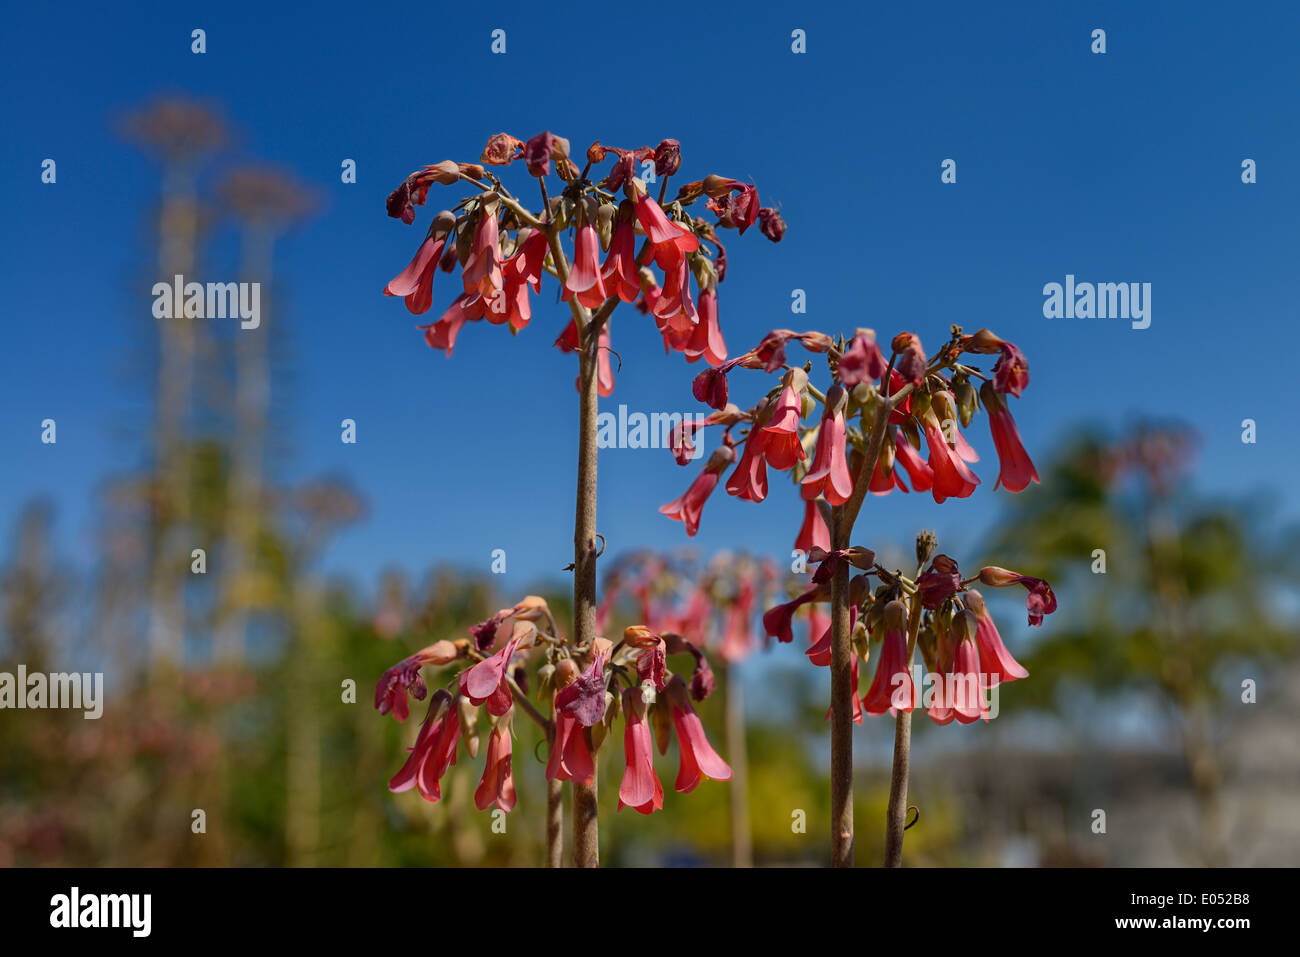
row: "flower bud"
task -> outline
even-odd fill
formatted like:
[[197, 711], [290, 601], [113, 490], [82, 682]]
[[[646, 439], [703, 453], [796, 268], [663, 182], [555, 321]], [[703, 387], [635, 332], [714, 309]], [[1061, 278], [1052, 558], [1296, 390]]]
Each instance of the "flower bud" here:
[[555, 666], [554, 679], [554, 686], [557, 691], [572, 683], [580, 675], [580, 669], [575, 661], [571, 658], [563, 658]]
[[471, 758], [476, 758], [479, 747], [479, 738], [476, 732], [478, 723], [479, 711], [478, 707], [472, 704], [468, 698], [461, 696], [458, 700], [458, 716], [462, 735]]
[[850, 640], [852, 649], [859, 659], [859, 668], [865, 665], [869, 658], [869, 635], [864, 621], [860, 620], [855, 625]]
[[438, 267], [442, 272], [450, 274], [456, 267], [458, 263], [458, 244], [449, 244], [446, 248], [439, 262]]
[[916, 554], [918, 562], [918, 566], [924, 565], [932, 556], [937, 545], [937, 538], [933, 530], [927, 530], [921, 532], [916, 539]]
[[657, 749], [661, 755], [666, 754], [672, 735], [672, 724], [670, 708], [666, 700], [661, 700], [656, 702], [650, 711], [651, 724]]
[[911, 397], [912, 401], [912, 413], [918, 419], [924, 419], [931, 408], [931, 399], [928, 393], [922, 392], [914, 392]]
[[786, 232], [787, 226], [784, 220], [775, 209], [764, 207], [759, 209], [758, 220], [760, 231], [764, 236], [773, 242], [780, 242]]
[[886, 603], [878, 600], [872, 602], [868, 608], [865, 616], [865, 620], [868, 631], [874, 638], [877, 637], [883, 623], [883, 614]]
[[988, 329], [981, 329], [972, 335], [965, 338], [963, 344], [965, 351], [978, 354], [992, 354], [1000, 352], [1003, 341]]
[[605, 203], [600, 205], [596, 213], [596, 225], [602, 249], [608, 250], [612, 238], [614, 218], [618, 208], [612, 203]]
[[538, 697], [544, 701], [552, 690], [556, 669], [555, 665], [548, 662], [540, 667], [537, 672], [538, 686]]
[[537, 627], [532, 621], [514, 620], [511, 629], [510, 640], [517, 641], [517, 650], [521, 651], [534, 646], [537, 635]]
[[852, 388], [850, 395], [853, 404], [862, 410], [864, 414], [869, 416], [874, 414], [874, 407], [877, 400], [878, 394], [874, 385], [868, 382], [862, 382]]
[[459, 657], [460, 653], [453, 642], [446, 640], [440, 640], [421, 650], [418, 654], [424, 664], [441, 665], [450, 663]]
[[926, 671], [930, 673], [938, 673], [936, 650], [937, 638], [934, 627], [933, 622], [926, 622], [918, 633], [917, 646], [921, 652]]
[[655, 647], [661, 639], [645, 625], [634, 625], [625, 628], [624, 639], [625, 643], [639, 649], [647, 649]]
[[455, 227], [456, 221], [456, 217], [454, 213], [448, 210], [441, 210], [434, 218], [431, 227], [432, 234], [436, 236], [444, 236], [450, 233]]
[[931, 408], [941, 424], [955, 421], [957, 417], [956, 406], [952, 393], [946, 390], [938, 390], [931, 395]]
[[832, 416], [838, 413], [844, 412], [848, 401], [848, 391], [838, 383], [834, 383], [827, 391], [825, 397], [825, 404], [826, 414]]
[[887, 603], [884, 608], [882, 625], [886, 631], [901, 631], [906, 632], [907, 627], [908, 611], [907, 605], [903, 601], [895, 599]]
[[433, 181], [441, 185], [452, 185], [459, 181], [461, 169], [459, 164], [451, 160], [445, 160], [427, 167], [427, 172]]
[[835, 343], [828, 334], [815, 331], [811, 331], [802, 334], [799, 339], [805, 350], [815, 354], [826, 354]]
[[[862, 546], [850, 546], [846, 551], [845, 557], [853, 567], [863, 570], [869, 570], [875, 566], [875, 554], [873, 550]], [[865, 597], [865, 592], [854, 603], [860, 603]]]
[[967, 377], [964, 376], [954, 379], [953, 388], [959, 417], [963, 427], [969, 427], [973, 419], [974, 414], [978, 407], [978, 393]]
[[1007, 569], [995, 566], [986, 566], [979, 571], [979, 579], [983, 584], [995, 587], [1003, 587], [1016, 583], [1021, 576]]
[[664, 139], [656, 148], [654, 152], [655, 168], [656, 174], [660, 176], [670, 176], [677, 172], [681, 165], [680, 142], [674, 139]]
[[956, 642], [967, 641], [974, 641], [978, 625], [978, 621], [974, 613], [967, 609], [963, 608], [954, 615], [952, 626], [953, 637]]
[[544, 598], [534, 595], [527, 595], [514, 608], [514, 617], [526, 621], [538, 621], [548, 613], [548, 605]]
[[921, 446], [921, 440], [920, 433], [914, 420], [908, 416], [900, 426], [900, 428], [908, 440], [909, 444], [915, 449], [919, 450]]
[[572, 201], [565, 197], [561, 196], [552, 198], [550, 202], [550, 215], [557, 229], [562, 230], [567, 229], [572, 220], [573, 206]]
[[702, 185], [703, 192], [712, 198], [718, 198], [728, 195], [732, 190], [732, 180], [715, 174], [711, 174], [703, 180]]
[[523, 142], [507, 133], [502, 132], [494, 135], [487, 142], [480, 158], [481, 162], [493, 165], [507, 165], [511, 163], [523, 146]]
[[950, 557], [944, 554], [938, 554], [934, 559], [932, 566], [936, 571], [945, 574], [955, 574], [958, 570], [958, 563]]

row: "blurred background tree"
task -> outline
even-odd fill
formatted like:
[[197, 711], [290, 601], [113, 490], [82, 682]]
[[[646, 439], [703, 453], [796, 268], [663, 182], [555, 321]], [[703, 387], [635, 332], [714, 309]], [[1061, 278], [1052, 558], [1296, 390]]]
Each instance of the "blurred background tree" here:
[[1014, 685], [1016, 705], [1068, 709], [1071, 691], [1085, 689], [1091, 694], [1086, 707], [1114, 711], [1149, 701], [1168, 724], [1157, 730], [1179, 753], [1199, 816], [1199, 864], [1229, 863], [1221, 795], [1224, 778], [1223, 717], [1244, 705], [1245, 683], [1260, 685], [1299, 650], [1287, 602], [1294, 601], [1297, 566], [1291, 537], [1269, 523], [1266, 502], [1237, 503], [1200, 498], [1186, 477], [1195, 448], [1195, 432], [1180, 424], [1146, 423], [1114, 436], [1092, 429], [1064, 447], [1044, 473], [1043, 483], [1014, 498], [989, 552], [1006, 565], [1048, 578], [1069, 599], [1023, 660], [1032, 678]]

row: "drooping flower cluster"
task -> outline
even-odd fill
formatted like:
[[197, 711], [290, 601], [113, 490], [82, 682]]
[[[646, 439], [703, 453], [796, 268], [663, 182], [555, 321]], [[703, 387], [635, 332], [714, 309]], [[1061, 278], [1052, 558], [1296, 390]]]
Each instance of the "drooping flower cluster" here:
[[[726, 252], [717, 230], [731, 228], [742, 234], [755, 223], [771, 241], [780, 241], [786, 226], [774, 208], [761, 208], [754, 185], [714, 175], [681, 186], [674, 199], [665, 202], [667, 181], [682, 165], [680, 143], [667, 138], [654, 148], [623, 149], [593, 142], [581, 171], [570, 156], [569, 141], [545, 131], [524, 142], [504, 132], [490, 138], [477, 164], [445, 161], [414, 171], [387, 199], [388, 214], [410, 225], [433, 185], [469, 184], [478, 191], [436, 215], [409, 265], [385, 286], [385, 295], [403, 297], [408, 310], [420, 316], [431, 308], [434, 274], [461, 270], [461, 286], [439, 319], [422, 327], [428, 345], [450, 354], [465, 324], [482, 320], [519, 332], [531, 322], [530, 293], [540, 293], [544, 273], [557, 277], [563, 302], [573, 301], [598, 315], [599, 392], [607, 396], [613, 388], [608, 315], [618, 303], [632, 303], [654, 319], [667, 351], [681, 352], [691, 363], [703, 358], [713, 367], [726, 361], [727, 352], [718, 319], [717, 286], [726, 276]], [[534, 213], [510, 191], [491, 168], [512, 165], [518, 159], [538, 181], [543, 207]], [[576, 316], [562, 330], [554, 344], [565, 352], [580, 348]], [[711, 223], [686, 211], [701, 198], [716, 220]], [[552, 175], [559, 178], [559, 191], [551, 197], [546, 184]], [[592, 173], [593, 167], [613, 159], [603, 178]], [[648, 191], [653, 182], [661, 184], [657, 200]], [[568, 254], [561, 239], [570, 235]]]
[[702, 650], [707, 650], [728, 664], [743, 660], [756, 648], [760, 634], [757, 626], [758, 612], [768, 603], [778, 574], [772, 560], [723, 551], [704, 563], [698, 562], [692, 554], [664, 555], [647, 552], [633, 552], [618, 559], [605, 578], [604, 599], [598, 611], [598, 628], [603, 627], [620, 599], [631, 599], [641, 620], [654, 631], [680, 643], [683, 651], [697, 657], [697, 666], [689, 681], [695, 698], [704, 698], [714, 679]]
[[[660, 511], [685, 523], [688, 536], [697, 532], [704, 503], [719, 484], [738, 499], [760, 503], [768, 496], [768, 468], [788, 473], [800, 490], [804, 513], [794, 544], [799, 550], [830, 549], [826, 510], [866, 494], [885, 495], [895, 490], [930, 492], [936, 502], [968, 497], [981, 482], [970, 466], [980, 458], [963, 433], [981, 407], [986, 411], [1001, 469], [995, 485], [1017, 493], [1039, 478], [1023, 446], [1006, 397], [1021, 395], [1029, 380], [1027, 363], [1019, 348], [984, 329], [968, 336], [954, 326], [951, 337], [934, 357], [927, 357], [916, 334], [902, 332], [891, 341], [892, 357], [888, 362], [871, 329], [860, 329], [846, 343], [819, 332], [772, 331], [753, 349], [695, 376], [694, 396], [714, 409], [703, 424], [723, 426], [722, 443], [683, 496]], [[729, 402], [728, 373], [737, 368], [782, 373], [779, 384], [747, 411]], [[786, 348], [795, 342], [814, 355], [825, 355], [832, 380], [823, 393], [811, 384], [808, 369], [787, 364]], [[889, 403], [873, 469], [864, 477], [864, 458], [872, 445], [880, 403]], [[673, 451], [680, 464], [690, 460], [698, 428], [675, 436]], [[993, 367], [985, 373], [964, 356], [998, 355]]]
[[[830, 600], [829, 581], [841, 561], [860, 571], [849, 580], [853, 720], [860, 724], [863, 716], [913, 710], [920, 703], [937, 724], [968, 723], [988, 716], [987, 694], [991, 687], [1029, 675], [1008, 651], [980, 593], [971, 586], [977, 582], [988, 587], [1023, 586], [1028, 592], [1026, 603], [1030, 625], [1037, 625], [1056, 609], [1056, 599], [1048, 582], [993, 566], [984, 567], [974, 576], [963, 580], [954, 559], [936, 554], [914, 579], [879, 566], [871, 550], [855, 546], [832, 553], [815, 547], [808, 560], [818, 566], [806, 591], [768, 610], [762, 619], [766, 633], [784, 642], [792, 641], [792, 617], [800, 607]], [[812, 618], [812, 642], [806, 653], [813, 665], [830, 665], [832, 633], [829, 615]], [[919, 695], [912, 669], [913, 654], [919, 646], [927, 673], [925, 695]], [[858, 668], [874, 660], [874, 677], [865, 693], [859, 696]], [[873, 591], [870, 578], [879, 580]]]
[[[660, 635], [641, 625], [628, 628], [618, 645], [598, 637], [586, 647], [573, 647], [559, 633], [545, 600], [532, 595], [469, 629], [469, 638], [437, 642], [391, 667], [376, 684], [375, 708], [401, 722], [409, 716], [408, 694], [422, 701], [428, 694], [420, 669], [462, 662], [468, 665], [430, 696], [429, 707], [406, 761], [388, 784], [395, 793], [415, 789], [429, 802], [441, 800], [441, 779], [457, 760], [461, 747], [474, 759], [480, 750], [479, 723], [481, 711], [486, 712], [490, 726], [484, 771], [474, 797], [477, 808], [511, 811], [516, 803], [512, 769], [512, 723], [517, 708], [539, 723], [553, 740], [546, 768], [546, 779], [594, 782], [596, 753], [621, 713], [625, 717], [624, 742], [626, 766], [619, 803], [647, 814], [663, 806], [663, 791], [653, 767], [653, 743], [665, 755], [674, 729], [681, 757], [675, 790], [688, 793], [705, 777], [726, 781], [731, 770], [710, 745], [690, 699], [702, 700], [712, 689], [712, 683], [696, 676], [710, 673], [702, 652], [677, 635]], [[526, 658], [539, 650], [544, 661], [536, 670], [537, 700], [551, 711], [549, 719], [529, 700]], [[666, 667], [669, 656], [686, 653], [693, 657], [696, 669], [689, 685]]]

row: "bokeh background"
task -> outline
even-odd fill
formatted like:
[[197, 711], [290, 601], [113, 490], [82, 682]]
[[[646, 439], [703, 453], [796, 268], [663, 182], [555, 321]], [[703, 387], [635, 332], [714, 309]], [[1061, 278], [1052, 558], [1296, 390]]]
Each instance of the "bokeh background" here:
[[[968, 569], [988, 560], [1053, 580], [1062, 609], [1029, 634], [1018, 597], [994, 596], [990, 606], [1031, 677], [1004, 690], [999, 719], [981, 728], [917, 728], [908, 863], [1010, 865], [1294, 864], [1300, 861], [1300, 782], [1294, 380], [1288, 369], [1300, 200], [1294, 59], [1300, 13], [1288, 4], [1254, 6], [1248, 18], [1211, 4], [941, 5], [882, 11], [846, 4], [646, 10], [618, 5], [418, 8], [326, 2], [294, 10], [242, 3], [9, 9], [0, 45], [5, 110], [3, 272], [8, 341], [0, 357], [0, 670], [104, 671], [110, 698], [98, 722], [74, 712], [0, 711], [0, 864], [530, 865], [539, 861], [544, 787], [524, 723], [515, 754], [521, 802], [502, 837], [470, 800], [481, 762], [461, 761], [437, 806], [384, 790], [412, 731], [374, 714], [368, 692], [385, 666], [533, 591], [566, 608], [576, 433], [573, 359], [551, 348], [567, 311], [545, 299], [520, 337], [480, 325], [466, 329], [451, 359], [428, 349], [402, 306], [379, 291], [408, 262], [423, 230], [386, 218], [382, 200], [415, 167], [448, 158], [474, 160], [489, 134], [555, 131], [575, 145], [681, 142], [687, 179], [714, 172], [752, 181], [790, 225], [779, 246], [751, 236], [731, 244], [720, 317], [733, 353], [777, 327], [918, 332], [927, 343], [955, 324], [990, 327], [1028, 354], [1033, 382], [1013, 410], [1044, 483], [1015, 497], [993, 489], [992, 441], [975, 434], [983, 484], [971, 499], [939, 506], [919, 495], [872, 499], [859, 524], [864, 545], [905, 554], [922, 527]], [[750, 782], [745, 800], [756, 864], [825, 862], [827, 673], [781, 645], [730, 668], [704, 719], [720, 740], [727, 685], [742, 687]], [[735, 844], [729, 788], [709, 783], [650, 818], [613, 813], [613, 775], [604, 779], [604, 860], [620, 864], [729, 863]], [[683, 529], [657, 513], [694, 475], [661, 450], [604, 450], [598, 525], [613, 555], [685, 546]], [[651, 323], [630, 310], [613, 321], [618, 386], [605, 408], [692, 412], [691, 367], [663, 353]], [[718, 496], [689, 545], [701, 559], [736, 548], [786, 567], [801, 514], [796, 491], [778, 484], [761, 507]], [[262, 327], [154, 319], [151, 286], [179, 272], [199, 281], [263, 282]], [[1043, 318], [1042, 286], [1065, 278], [1152, 283], [1152, 324]], [[892, 724], [871, 719], [856, 733], [859, 861], [879, 860]], [[191, 548], [208, 550], [208, 574], [190, 574]], [[737, 397], [756, 398], [763, 385], [734, 376]], [[207, 834], [190, 833], [191, 809], [206, 809]], [[939, 183], [943, 159], [957, 160], [957, 184]], [[793, 289], [806, 291], [808, 314], [790, 315]], [[1092, 29], [1107, 30], [1107, 53], [1090, 53]], [[808, 811], [808, 833], [791, 832], [792, 809]], [[40, 442], [42, 420], [56, 420], [57, 444]], [[357, 422], [357, 443], [340, 442], [342, 419]], [[1244, 158], [1258, 163], [1258, 183], [1241, 183]], [[206, 53], [191, 53], [191, 30], [206, 30]], [[1093, 809], [1107, 811], [1107, 834], [1092, 833]], [[792, 30], [806, 31], [807, 53], [791, 53]], [[505, 550], [506, 574], [491, 574], [492, 550]], [[490, 52], [494, 29], [506, 30], [506, 54]]]

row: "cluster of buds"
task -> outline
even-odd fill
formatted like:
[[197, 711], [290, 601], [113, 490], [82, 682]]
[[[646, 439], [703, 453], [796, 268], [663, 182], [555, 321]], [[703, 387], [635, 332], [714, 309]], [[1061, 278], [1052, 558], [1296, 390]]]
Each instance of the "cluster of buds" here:
[[[712, 682], [692, 678], [690, 684], [667, 668], [670, 655], [691, 654], [697, 675], [709, 671], [701, 651], [675, 634], [660, 635], [643, 625], [631, 626], [617, 645], [599, 636], [582, 648], [565, 642], [544, 599], [532, 595], [469, 629], [469, 638], [437, 642], [391, 667], [376, 684], [375, 708], [402, 723], [410, 714], [408, 696], [430, 699], [428, 711], [404, 765], [388, 783], [393, 793], [415, 789], [429, 802], [441, 800], [440, 779], [457, 760], [462, 742], [471, 759], [478, 757], [480, 713], [486, 712], [490, 727], [484, 771], [474, 797], [478, 809], [513, 810], [516, 799], [512, 770], [512, 721], [517, 707], [547, 732], [552, 742], [546, 768], [546, 780], [571, 780], [590, 785], [595, 779], [594, 757], [621, 714], [624, 719], [625, 773], [619, 790], [620, 804], [647, 814], [663, 806], [663, 790], [653, 767], [653, 745], [665, 755], [675, 729], [680, 756], [676, 791], [691, 792], [703, 778], [729, 780], [731, 769], [710, 745], [690, 699], [702, 700], [712, 689]], [[431, 695], [420, 673], [423, 666], [465, 665]], [[528, 656], [542, 658], [535, 672], [537, 702], [551, 705], [549, 718], [528, 698]]]
[[[735, 466], [723, 484], [727, 493], [745, 501], [762, 502], [768, 495], [768, 467], [788, 473], [800, 489], [805, 513], [794, 546], [804, 551], [831, 548], [826, 509], [863, 497], [901, 491], [930, 492], [936, 502], [968, 497], [981, 482], [970, 467], [980, 458], [962, 433], [982, 406], [987, 415], [1000, 466], [997, 485], [1018, 493], [1039, 477], [1023, 446], [1006, 398], [1021, 395], [1029, 380], [1027, 361], [1019, 348], [983, 328], [970, 336], [954, 325], [950, 339], [929, 359], [915, 333], [895, 335], [888, 362], [871, 329], [860, 329], [846, 342], [819, 332], [772, 331], [752, 350], [696, 375], [693, 385], [695, 397], [715, 409], [702, 423], [724, 428], [720, 445], [684, 494], [659, 511], [685, 523], [688, 535], [696, 533], [704, 503], [730, 467]], [[728, 373], [737, 368], [782, 374], [780, 382], [746, 411], [729, 402]], [[815, 355], [825, 355], [831, 380], [823, 392], [810, 381], [811, 360], [800, 368], [787, 364], [786, 349], [793, 342]], [[691, 459], [698, 428], [693, 423], [673, 434], [673, 452], [680, 465]], [[966, 355], [997, 355], [992, 368], [982, 372]], [[874, 464], [867, 473], [869, 455], [874, 455]]]
[[[581, 170], [571, 157], [569, 141], [545, 131], [524, 142], [504, 132], [490, 138], [477, 164], [445, 161], [415, 171], [387, 198], [388, 215], [410, 224], [432, 185], [468, 184], [478, 191], [435, 215], [411, 263], [385, 287], [385, 295], [403, 297], [410, 313], [423, 314], [431, 307], [434, 273], [461, 270], [462, 286], [440, 319], [421, 327], [430, 346], [450, 354], [465, 323], [482, 320], [520, 332], [531, 320], [530, 292], [539, 294], [544, 274], [553, 275], [561, 285], [561, 298], [596, 312], [599, 355], [598, 382], [602, 396], [612, 391], [608, 313], [620, 303], [632, 303], [655, 320], [667, 350], [681, 352], [692, 363], [702, 358], [716, 367], [728, 357], [718, 318], [717, 287], [726, 274], [726, 251], [717, 234], [721, 228], [743, 232], [756, 223], [767, 238], [779, 242], [786, 226], [775, 209], [760, 207], [755, 186], [716, 175], [682, 185], [674, 199], [665, 201], [668, 180], [682, 165], [679, 141], [667, 138], [654, 148], [621, 149], [593, 142]], [[518, 159], [540, 184], [541, 210], [531, 211], [505, 186], [492, 168], [512, 165]], [[554, 342], [565, 352], [580, 348], [579, 328], [574, 317]], [[687, 210], [702, 198], [714, 222], [692, 216]], [[650, 195], [644, 175], [652, 168], [660, 186], [657, 200]], [[609, 159], [613, 164], [602, 178], [592, 170]], [[569, 254], [560, 239], [570, 233]]]
[[[914, 579], [881, 566], [870, 549], [855, 546], [833, 552], [814, 547], [808, 561], [817, 565], [809, 587], [791, 600], [767, 610], [762, 619], [766, 634], [786, 643], [792, 641], [792, 618], [802, 606], [830, 601], [830, 582], [841, 562], [858, 571], [849, 579], [849, 598], [853, 720], [861, 724], [863, 716], [913, 710], [919, 701], [911, 667], [915, 650], [919, 646], [926, 670], [933, 678], [922, 706], [937, 724], [970, 723], [989, 714], [986, 694], [1001, 683], [1029, 676], [1006, 647], [975, 583], [990, 587], [1024, 586], [1028, 593], [1026, 601], [1029, 625], [1039, 625], [1058, 605], [1048, 582], [989, 565], [970, 578], [962, 578], [956, 561], [941, 553], [930, 557], [935, 541], [927, 535], [918, 540], [919, 573]], [[812, 641], [806, 653], [813, 665], [830, 666], [832, 635], [830, 617], [819, 613], [812, 618]], [[875, 675], [865, 695], [859, 696], [858, 669], [875, 659]]]
[[656, 632], [680, 640], [684, 651], [697, 657], [697, 667], [691, 678], [692, 694], [699, 700], [713, 685], [713, 676], [701, 649], [706, 649], [728, 664], [743, 660], [756, 648], [756, 612], [767, 604], [777, 579], [777, 568], [769, 558], [758, 559], [742, 554], [720, 553], [701, 565], [691, 556], [666, 556], [645, 552], [635, 552], [616, 560], [605, 580], [604, 599], [598, 611], [598, 627], [603, 629], [619, 599], [630, 598], [635, 602], [640, 619]]

